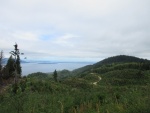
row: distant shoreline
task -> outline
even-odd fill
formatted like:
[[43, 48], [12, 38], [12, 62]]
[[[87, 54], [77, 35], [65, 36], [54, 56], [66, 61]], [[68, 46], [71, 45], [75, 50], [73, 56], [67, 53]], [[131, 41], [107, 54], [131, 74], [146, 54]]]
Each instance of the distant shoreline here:
[[22, 74], [23, 76], [26, 75], [36, 72], [41, 72], [45, 73], [52, 72], [56, 69], [57, 70], [62, 70], [66, 69], [70, 71], [72, 71], [72, 70], [80, 68], [84, 66], [93, 64], [95, 63], [89, 62], [31, 62], [29, 63], [23, 63], [21, 64], [22, 68]]

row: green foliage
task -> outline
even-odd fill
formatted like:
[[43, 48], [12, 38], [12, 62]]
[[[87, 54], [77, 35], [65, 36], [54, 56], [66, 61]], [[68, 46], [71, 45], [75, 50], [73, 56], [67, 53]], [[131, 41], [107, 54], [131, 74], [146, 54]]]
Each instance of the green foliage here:
[[2, 77], [5, 79], [7, 79], [11, 77], [14, 77], [15, 75], [15, 67], [17, 71], [17, 76], [18, 74], [20, 78], [21, 76], [22, 71], [20, 63], [20, 58], [18, 54], [16, 61], [16, 62], [15, 64], [15, 59], [11, 56], [13, 55], [11, 55], [8, 60], [6, 65], [3, 69], [2, 71], [3, 75]]
[[3, 55], [3, 51], [1, 51], [0, 54], [0, 77], [2, 73], [1, 74], [2, 70], [2, 65]]
[[15, 70], [14, 65], [15, 60], [14, 60], [12, 56], [10, 56], [8, 60], [6, 65], [3, 70], [3, 78], [7, 79], [14, 76], [13, 75], [13, 74]]
[[56, 69], [53, 74], [53, 76], [56, 83], [57, 81], [57, 77], [58, 77]]
[[119, 55], [117, 56], [115, 56], [107, 58], [95, 64], [94, 63], [94, 67], [97, 67], [108, 64], [121, 63], [130, 63], [134, 62], [139, 63], [146, 63], [144, 62], [149, 63], [150, 63], [150, 61], [145, 59], [141, 59], [133, 56]]
[[64, 79], [71, 76], [71, 72], [69, 70], [65, 70], [65, 69], [61, 71], [57, 71], [58, 77], [60, 79]]
[[[60, 83], [47, 80], [46, 79], [41, 81], [40, 79], [30, 78], [29, 79], [28, 77], [23, 79], [17, 84], [17, 88], [13, 85], [10, 89], [8, 93], [4, 95], [0, 95], [0, 112], [5, 113], [11, 112], [12, 113], [46, 113], [85, 113], [101, 113], [107, 112], [116, 113], [149, 113], [150, 111], [149, 104], [149, 87], [148, 85], [142, 86], [122, 86], [122, 87], [106, 85], [107, 86], [88, 87], [88, 91], [85, 86], [84, 88], [79, 87], [69, 86], [70, 83]], [[17, 89], [14, 93], [14, 88]]]
[[145, 59], [141, 59], [136, 57], [123, 55], [119, 55], [119, 56], [110, 57], [103, 60], [99, 62], [92, 65], [88, 65], [78, 69], [76, 69], [72, 71], [72, 75], [83, 75], [85, 73], [92, 73], [90, 72], [94, 73], [92, 72], [96, 73], [100, 73], [100, 74], [110, 71], [117, 70], [115, 69], [119, 70], [127, 68], [128, 69], [132, 68], [133, 69], [149, 70], [150, 70], [150, 61]]
[[[11, 86], [6, 93], [0, 96], [0, 113], [10, 113], [8, 112], [15, 113], [150, 113], [150, 94], [149, 96], [150, 88], [150, 73], [149, 66], [147, 62], [142, 63], [136, 62], [127, 62], [125, 63], [116, 63], [106, 64], [96, 67], [88, 68], [88, 70], [80, 71], [78, 69], [78, 75], [73, 77], [69, 77], [64, 79], [60, 82], [55, 82], [50, 79], [48, 75], [40, 72], [31, 74], [28, 76], [23, 78], [16, 84]], [[64, 76], [70, 72], [64, 71]], [[93, 82], [97, 82], [97, 85], [93, 85]], [[53, 74], [57, 74], [56, 69]], [[103, 79], [99, 80], [99, 78], [100, 77]]]
[[81, 89], [79, 88], [87, 90], [92, 87], [89, 83], [89, 82], [83, 79], [79, 78], [73, 78], [75, 77], [67, 79], [63, 81], [62, 82], [62, 83], [70, 86], [74, 88], [78, 88]]
[[98, 76], [100, 75], [93, 73], [89, 73], [91, 74], [87, 74], [83, 75], [85, 76], [81, 75], [82, 78], [91, 82], [94, 82], [98, 80], [99, 79]]
[[28, 75], [29, 78], [33, 78], [42, 79], [47, 79], [48, 78], [48, 74], [40, 72], [35, 72], [37, 73], [32, 73]]
[[20, 62], [20, 56], [18, 54], [16, 61], [16, 65], [17, 75], [18, 73], [21, 77], [22, 70]]
[[73, 70], [71, 74], [75, 76], [79, 75], [90, 70], [91, 68], [92, 70], [93, 65], [88, 65], [83, 67], [82, 67], [78, 69]]

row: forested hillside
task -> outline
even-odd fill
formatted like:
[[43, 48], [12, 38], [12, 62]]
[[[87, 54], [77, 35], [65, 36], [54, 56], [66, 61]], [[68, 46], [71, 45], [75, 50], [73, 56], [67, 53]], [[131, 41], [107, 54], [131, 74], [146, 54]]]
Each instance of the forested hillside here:
[[92, 65], [90, 65], [77, 69], [76, 69], [73, 71], [71, 72], [75, 75], [79, 75], [81, 74], [90, 72], [94, 70], [100, 70], [97, 68], [101, 68], [101, 70], [105, 68], [103, 67], [115, 67], [119, 66], [117, 67], [123, 66], [127, 68], [130, 68], [131, 66], [139, 69], [139, 68], [148, 69], [150, 68], [149, 65], [150, 67], [150, 61], [146, 59], [139, 58], [131, 56], [121, 55], [117, 56], [115, 56], [107, 58], [103, 60]]
[[63, 70], [58, 73], [55, 69], [54, 73], [50, 73], [48, 74], [39, 72], [31, 74], [26, 77], [20, 78], [17, 84], [12, 84], [4, 91], [0, 95], [0, 113], [46, 113], [150, 113], [150, 107], [149, 109], [150, 101], [150, 64], [149, 60], [142, 59], [134, 57], [121, 55], [122, 56], [117, 56], [108, 58], [101, 61], [93, 65], [86, 66], [82, 68], [77, 69], [71, 72], [67, 70]]

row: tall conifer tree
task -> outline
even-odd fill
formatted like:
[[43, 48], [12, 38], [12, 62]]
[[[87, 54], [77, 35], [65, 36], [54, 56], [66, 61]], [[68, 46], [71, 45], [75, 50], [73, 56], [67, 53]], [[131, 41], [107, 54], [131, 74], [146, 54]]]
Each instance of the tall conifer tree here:
[[14, 63], [15, 61], [12, 56], [13, 55], [11, 55], [8, 60], [6, 65], [5, 70], [9, 71], [7, 72], [5, 72], [5, 76], [10, 77], [12, 77], [15, 70], [14, 65], [15, 67]]
[[56, 83], [57, 81], [57, 75], [58, 77], [56, 69], [53, 74], [53, 76]]
[[18, 73], [20, 77], [21, 76], [22, 70], [20, 62], [20, 57], [21, 56], [17, 55], [16, 64], [17, 68], [16, 66], [17, 71], [17, 75]]

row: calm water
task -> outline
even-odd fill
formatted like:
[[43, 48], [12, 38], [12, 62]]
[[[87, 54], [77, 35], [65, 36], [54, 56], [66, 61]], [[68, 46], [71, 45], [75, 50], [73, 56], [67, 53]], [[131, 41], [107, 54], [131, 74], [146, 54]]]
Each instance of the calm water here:
[[62, 63], [48, 64], [44, 64], [30, 63], [23, 63], [22, 65], [21, 63], [22, 69], [22, 73], [23, 77], [25, 75], [31, 74], [29, 73], [39, 72], [43, 72], [47, 73], [50, 72], [54, 72], [55, 68], [57, 70], [61, 70], [65, 69], [70, 70], [70, 71], [84, 66], [89, 65], [94, 63]]

